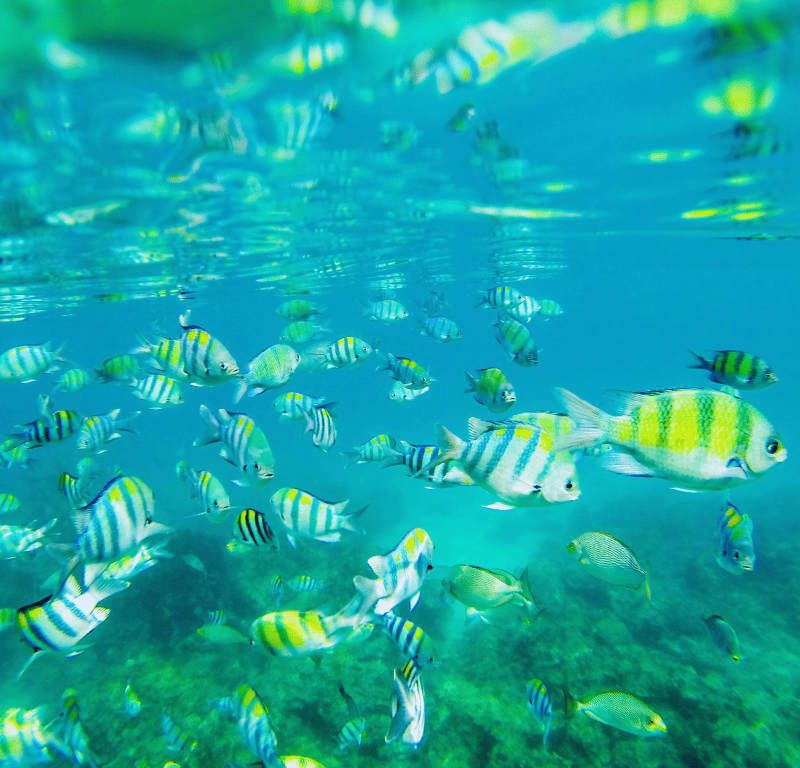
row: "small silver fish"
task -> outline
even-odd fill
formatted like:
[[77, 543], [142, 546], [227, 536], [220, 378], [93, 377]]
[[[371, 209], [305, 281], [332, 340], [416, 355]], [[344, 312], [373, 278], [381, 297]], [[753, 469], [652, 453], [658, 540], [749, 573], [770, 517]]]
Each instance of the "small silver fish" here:
[[741, 661], [741, 657], [737, 635], [731, 626], [721, 617], [717, 615], [713, 615], [703, 620], [713, 643], [719, 651], [733, 660], [737, 664]]

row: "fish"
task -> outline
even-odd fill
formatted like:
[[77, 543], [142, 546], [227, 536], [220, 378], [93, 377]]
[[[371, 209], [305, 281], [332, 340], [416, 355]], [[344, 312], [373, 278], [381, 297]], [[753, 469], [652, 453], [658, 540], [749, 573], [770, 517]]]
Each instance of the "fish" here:
[[73, 518], [78, 535], [73, 543], [49, 544], [46, 551], [57, 559], [65, 561], [64, 575], [68, 574], [79, 564], [98, 563], [116, 560], [138, 548], [143, 541], [153, 536], [173, 533], [174, 529], [153, 521], [155, 506], [154, 497], [149, 487], [140, 479], [127, 476], [118, 476], [109, 481], [90, 504], [78, 511]]
[[256, 757], [263, 768], [282, 768], [282, 764], [277, 755], [277, 742], [269, 716], [269, 711], [256, 691], [247, 684], [242, 684], [231, 697], [216, 701], [212, 701], [211, 705], [217, 709], [224, 715], [237, 723], [240, 734], [251, 753]]
[[436, 446], [407, 444], [403, 440], [403, 444], [398, 446], [401, 450], [392, 449], [387, 447], [385, 451], [387, 455], [383, 465], [385, 467], [401, 464], [405, 465], [410, 471], [412, 477], [421, 477], [436, 486], [443, 487], [448, 487], [474, 485], [474, 481], [461, 469], [452, 462], [436, 463], [442, 451]]
[[276, 574], [271, 581], [271, 592], [273, 601], [278, 608], [279, 606], [284, 594], [284, 587], [282, 579], [280, 575]]
[[288, 382], [300, 362], [300, 355], [291, 347], [285, 344], [277, 344], [267, 348], [250, 361], [247, 373], [239, 377], [239, 381], [234, 397], [235, 404], [246, 394], [251, 397], [258, 395], [269, 389], [279, 388]]
[[537, 314], [546, 319], [557, 317], [563, 314], [563, 308], [556, 302], [549, 299], [543, 299], [539, 302], [540, 306]]
[[346, 366], [353, 366], [362, 365], [370, 356], [373, 352], [373, 347], [361, 339], [356, 337], [343, 337], [328, 346], [325, 353], [325, 362], [328, 368], [340, 368]]
[[24, 442], [20, 442], [17, 437], [10, 437], [3, 439], [0, 435], [0, 466], [4, 466], [8, 468], [15, 466], [20, 466], [24, 468], [29, 466], [28, 447]]
[[400, 303], [392, 299], [383, 299], [385, 300], [364, 303], [364, 316], [376, 321], [381, 321], [390, 324], [396, 323], [406, 318], [409, 314]]
[[528, 568], [524, 570], [519, 579], [504, 570], [492, 570], [470, 565], [458, 565], [451, 568], [447, 579], [442, 580], [442, 585], [446, 592], [467, 607], [468, 616], [479, 615], [486, 621], [485, 612], [509, 604], [517, 605], [532, 612], [536, 605], [530, 586]]
[[220, 408], [218, 418], [213, 416], [207, 406], [200, 405], [200, 415], [207, 427], [206, 432], [194, 441], [193, 445], [199, 446], [221, 441], [224, 446], [220, 452], [221, 457], [239, 469], [243, 476], [241, 480], [233, 480], [234, 484], [242, 486], [263, 487], [274, 477], [274, 458], [268, 440], [252, 419], [245, 414], [232, 413]]
[[18, 510], [22, 506], [20, 501], [15, 495], [4, 493], [0, 495], [0, 514], [4, 514]]
[[53, 518], [38, 529], [24, 526], [0, 526], [0, 555], [6, 559], [11, 559], [20, 555], [29, 555], [44, 546], [42, 540], [50, 529], [58, 522], [58, 518]]
[[617, 691], [594, 694], [580, 702], [567, 693], [567, 717], [569, 718], [580, 712], [590, 719], [643, 738], [661, 737], [668, 731], [661, 717], [642, 701], [630, 694]]
[[100, 601], [126, 589], [130, 582], [109, 580], [96, 580], [84, 591], [74, 576], [69, 576], [61, 589], [57, 594], [19, 608], [16, 615], [16, 626], [22, 638], [31, 648], [33, 652], [18, 674], [18, 679], [36, 657], [45, 653], [58, 653], [71, 656], [77, 654], [87, 646], [78, 645], [82, 639], [104, 621], [110, 613], [108, 609], [97, 606]]
[[363, 599], [359, 612], [360, 620], [370, 610], [379, 615], [383, 615], [394, 609], [397, 605], [405, 600], [409, 600], [409, 609], [413, 611], [419, 601], [421, 585], [432, 567], [432, 558], [434, 546], [427, 532], [420, 528], [414, 528], [403, 537], [394, 549], [384, 555], [377, 555], [370, 558], [367, 563], [378, 578], [374, 580], [358, 575], [354, 577], [354, 586]]
[[300, 575], [290, 578], [287, 582], [287, 586], [295, 592], [316, 592], [322, 590], [326, 587], [326, 582], [314, 578], [306, 575]]
[[422, 389], [414, 389], [409, 386], [398, 381], [395, 381], [388, 396], [393, 402], [408, 402], [414, 400], [423, 394], [429, 391], [429, 386]]
[[360, 446], [356, 446], [353, 451], [343, 451], [342, 455], [348, 458], [346, 467], [357, 464], [381, 461], [387, 458], [387, 449], [394, 449], [404, 441], [399, 441], [387, 434], [380, 434]]
[[212, 612], [208, 621], [201, 627], [196, 630], [197, 635], [215, 644], [249, 644], [250, 640], [248, 636], [228, 624], [223, 612]]
[[280, 420], [305, 420], [307, 415], [313, 408], [320, 407], [331, 407], [334, 403], [327, 403], [325, 398], [310, 396], [294, 392], [290, 392], [279, 396], [275, 400], [273, 404], [274, 409], [278, 412]]
[[478, 369], [479, 376], [475, 378], [466, 372], [467, 386], [465, 393], [475, 392], [474, 399], [479, 403], [485, 406], [493, 413], [503, 413], [511, 408], [516, 403], [516, 396], [513, 386], [500, 369], [496, 368]]
[[395, 644], [403, 655], [408, 659], [413, 659], [419, 667], [435, 662], [435, 652], [432, 641], [427, 633], [414, 623], [389, 611], [382, 615], [384, 632]]
[[266, 549], [280, 549], [279, 540], [266, 518], [262, 513], [254, 509], [245, 508], [237, 517], [233, 532], [236, 541], [252, 547], [258, 547], [266, 545]]
[[287, 530], [287, 538], [292, 546], [296, 546], [297, 537], [309, 538], [331, 543], [340, 541], [342, 530], [360, 534], [365, 533], [355, 522], [366, 511], [368, 505], [350, 513], [345, 513], [349, 500], [338, 502], [327, 502], [301, 489], [285, 487], [275, 492], [271, 498], [271, 504], [274, 512], [282, 521]]
[[215, 524], [221, 524], [225, 522], [231, 507], [230, 500], [221, 482], [210, 473], [204, 470], [196, 471], [190, 467], [185, 460], [181, 460], [176, 467], [176, 473], [179, 479], [190, 484], [190, 498], [198, 498], [201, 506], [201, 515], [206, 515], [209, 521]]
[[167, 745], [167, 751], [172, 754], [180, 754], [178, 753], [191, 754], [198, 748], [198, 741], [192, 738], [185, 729], [176, 723], [166, 709], [162, 709], [160, 715], [161, 731]]
[[512, 318], [520, 322], [529, 323], [532, 318], [540, 311], [541, 307], [540, 303], [529, 296], [523, 296], [522, 301], [516, 306], [506, 308], [504, 312]]
[[418, 363], [405, 357], [397, 357], [389, 353], [380, 352], [376, 353], [384, 360], [375, 370], [389, 370], [392, 377], [403, 384], [412, 389], [425, 389], [434, 381], [428, 372]]
[[130, 678], [126, 683], [122, 693], [122, 710], [119, 712], [126, 714], [129, 718], [134, 718], [140, 713], [142, 706], [141, 702], [138, 696], [131, 686]]
[[4, 444], [7, 451], [22, 446], [35, 448], [48, 444], [62, 441], [74, 434], [81, 426], [83, 419], [74, 411], [66, 410], [51, 411], [49, 405], [49, 398], [39, 398], [39, 408], [42, 418], [16, 427], [19, 431], [13, 433]]
[[0, 354], [0, 383], [7, 382], [18, 382], [25, 383], [33, 381], [37, 376], [58, 370], [58, 362], [69, 362], [61, 356], [63, 345], [53, 352], [51, 348], [51, 342], [44, 343], [46, 344], [15, 347]]
[[200, 386], [214, 386], [222, 384], [236, 376], [240, 372], [237, 363], [221, 342], [200, 327], [189, 324], [190, 318], [188, 312], [180, 317], [180, 323], [182, 327], [181, 350], [183, 368], [193, 384]]
[[[191, 378], [184, 368], [181, 339], [159, 337], [157, 341], [152, 343], [142, 335], [137, 332], [140, 345], [130, 351], [129, 355], [142, 354], [148, 354], [151, 358], [150, 363], [171, 379], [177, 382], [188, 382]], [[133, 372], [132, 378], [136, 378], [139, 372]]]
[[324, 335], [330, 333], [329, 329], [307, 321], [296, 321], [289, 324], [284, 330], [278, 340], [285, 344], [304, 344], [319, 338]]
[[24, 710], [17, 708], [7, 709], [0, 714], [0, 756], [3, 760], [3, 768], [23, 768], [52, 762], [54, 756], [72, 760], [71, 750], [52, 731], [49, 725], [44, 725], [40, 719], [45, 716], [45, 707], [40, 707], [33, 710]]
[[158, 559], [170, 558], [174, 555], [163, 549], [166, 544], [164, 540], [153, 546], [149, 546], [145, 543], [141, 544], [133, 554], [125, 555], [109, 563], [89, 563], [83, 567], [83, 583], [88, 585], [99, 579], [129, 580], [134, 576], [147, 570], [156, 565]]
[[455, 322], [444, 317], [438, 316], [434, 316], [418, 321], [421, 329], [422, 334], [442, 343], [450, 343], [464, 338]]
[[341, 682], [338, 682], [338, 688], [340, 693], [346, 704], [348, 712], [348, 721], [339, 732], [337, 736], [340, 751], [344, 751], [354, 746], [360, 746], [365, 732], [366, 720], [361, 714], [355, 701], [345, 690]]
[[631, 549], [626, 545], [612, 536], [597, 532], [588, 532], [571, 541], [567, 548], [570, 554], [581, 563], [592, 576], [608, 583], [638, 590], [644, 585], [646, 598], [650, 600], [650, 591], [647, 574], [641, 567]]
[[104, 383], [114, 382], [125, 383], [129, 383], [132, 378], [140, 376], [143, 372], [141, 365], [137, 359], [128, 354], [124, 354], [111, 357], [103, 361], [98, 368], [94, 369], [97, 378]]
[[285, 768], [325, 768], [325, 766], [318, 761], [312, 758], [302, 756], [288, 755], [281, 755], [279, 759]]
[[443, 291], [431, 291], [425, 298], [422, 303], [423, 310], [428, 317], [436, 316], [440, 310], [450, 306]]
[[321, 406], [312, 408], [310, 412], [305, 412], [306, 424], [305, 432], [312, 431], [312, 441], [315, 446], [323, 452], [329, 451], [335, 443], [337, 432], [334, 424], [332, 415], [328, 409], [335, 404], [329, 403], [327, 408]]
[[553, 436], [538, 427], [519, 426], [490, 431], [473, 441], [461, 440], [442, 425], [436, 425], [437, 437], [442, 451], [434, 463], [451, 461], [461, 468], [474, 482], [500, 499], [501, 505], [496, 504], [491, 508], [530, 507], [573, 501], [581, 494], [573, 457], [569, 453], [555, 450]]
[[499, 421], [489, 421], [472, 417], [468, 418], [468, 432], [470, 440], [475, 440], [488, 432], [503, 428], [514, 428], [521, 425], [526, 425], [539, 427], [556, 439], [570, 432], [574, 427], [574, 422], [564, 413], [544, 412], [524, 412]]
[[54, 387], [53, 392], [58, 391], [71, 393], [80, 391], [86, 388], [91, 382], [91, 377], [85, 370], [78, 368], [74, 368], [65, 372]]
[[529, 367], [537, 365], [539, 351], [533, 338], [525, 325], [508, 316], [498, 318], [494, 326], [498, 329], [495, 338], [512, 361], [522, 367]]
[[722, 508], [721, 514], [717, 523], [717, 531], [715, 556], [719, 565], [730, 573], [739, 574], [752, 571], [755, 564], [756, 558], [752, 536], [753, 530], [753, 525], [749, 515], [741, 513], [730, 501], [726, 501]]
[[135, 434], [136, 430], [129, 429], [126, 425], [140, 414], [139, 410], [124, 418], [119, 418], [120, 409], [116, 409], [104, 415], [96, 415], [85, 418], [77, 439], [77, 446], [79, 450], [100, 453], [105, 452], [100, 448], [105, 444], [121, 437], [120, 432], [124, 431]]
[[206, 579], [208, 576], [206, 566], [199, 557], [190, 553], [182, 556], [182, 560], [190, 567], [202, 574]]
[[88, 737], [82, 725], [76, 691], [71, 688], [67, 688], [62, 695], [63, 709], [61, 715], [63, 719], [63, 741], [68, 746], [71, 753], [71, 758], [76, 765], [82, 765], [86, 764], [95, 768], [99, 768], [99, 761], [89, 748]]
[[447, 124], [448, 130], [455, 132], [461, 132], [465, 130], [475, 114], [475, 106], [471, 103], [467, 102], [458, 107], [458, 108]]
[[477, 300], [476, 307], [488, 307], [500, 310], [504, 310], [518, 305], [522, 302], [524, 297], [520, 292], [513, 288], [505, 286], [502, 286], [482, 291]]
[[425, 700], [420, 671], [414, 660], [409, 660], [400, 671], [394, 670], [394, 688], [391, 701], [391, 711], [392, 719], [384, 741], [388, 744], [400, 739], [406, 745], [416, 749], [421, 743], [424, 735], [425, 717]]
[[724, 490], [753, 480], [787, 458], [787, 452], [776, 430], [757, 409], [748, 403], [727, 393], [704, 389], [684, 389], [631, 393], [616, 393], [624, 415], [611, 416], [562, 388], [557, 391], [565, 405], [577, 428], [559, 440], [557, 449], [570, 451], [603, 443], [611, 443], [626, 453], [608, 452], [599, 459], [601, 466], [615, 473], [643, 477], [657, 477], [671, 481], [680, 490]]
[[738, 664], [741, 660], [739, 644], [736, 633], [732, 627], [721, 617], [717, 615], [711, 615], [703, 620], [713, 644], [722, 654], [728, 657]]
[[766, 388], [776, 383], [778, 379], [773, 370], [763, 359], [750, 353], [734, 350], [723, 350], [715, 352], [713, 360], [707, 360], [695, 353], [690, 351], [694, 359], [693, 363], [689, 364], [688, 368], [699, 369], [708, 371], [708, 378], [714, 382], [747, 391], [754, 391]]
[[76, 477], [67, 472], [62, 472], [58, 479], [58, 490], [74, 510], [86, 506], [92, 499], [90, 488], [96, 472], [94, 460], [90, 455], [79, 461]]
[[143, 379], [131, 378], [130, 384], [133, 395], [146, 402], [154, 409], [175, 406], [183, 403], [181, 387], [179, 382], [164, 375], [150, 375]]
[[543, 727], [543, 743], [546, 748], [552, 726], [554, 715], [551, 696], [545, 684], [539, 679], [531, 679], [526, 684], [526, 696], [529, 710], [534, 717]]
[[294, 299], [283, 303], [277, 307], [276, 311], [279, 316], [285, 320], [290, 321], [306, 320], [311, 317], [318, 314], [322, 314], [322, 310], [318, 308], [311, 302], [306, 300]]

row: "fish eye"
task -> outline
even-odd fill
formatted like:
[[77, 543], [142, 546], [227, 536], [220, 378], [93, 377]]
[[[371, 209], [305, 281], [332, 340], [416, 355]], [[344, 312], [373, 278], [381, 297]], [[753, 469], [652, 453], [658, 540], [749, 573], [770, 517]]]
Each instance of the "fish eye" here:
[[571, 491], [575, 487], [573, 482], [571, 480], [567, 482], [565, 487], [567, 491]]
[[226, 370], [226, 366], [225, 362], [220, 362], [220, 367], [222, 371]]
[[253, 469], [256, 471], [260, 470], [259, 469], [259, 465], [258, 463], [254, 463], [253, 465]]
[[738, 560], [740, 558], [740, 554], [738, 550], [734, 550], [732, 554], [733, 558]]
[[766, 445], [766, 450], [768, 454], [773, 455], [777, 454], [781, 448], [781, 444], [779, 440], [774, 439], [770, 439]]

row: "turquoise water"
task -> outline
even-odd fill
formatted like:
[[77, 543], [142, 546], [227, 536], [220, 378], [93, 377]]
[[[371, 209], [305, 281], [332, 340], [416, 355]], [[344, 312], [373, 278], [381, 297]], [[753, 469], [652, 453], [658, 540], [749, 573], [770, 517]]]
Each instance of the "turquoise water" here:
[[[53, 405], [87, 415], [142, 410], [129, 433], [103, 447], [94, 493], [117, 471], [143, 479], [156, 495], [156, 521], [175, 527], [167, 548], [176, 556], [133, 578], [128, 590], [102, 601], [110, 617], [87, 637], [90, 647], [73, 659], [45, 653], [17, 680], [30, 651], [13, 625], [0, 634], [1, 708], [46, 706], [57, 717], [64, 688], [76, 688], [89, 741], [103, 766], [253, 763], [239, 733], [207, 704], [248, 682], [268, 705], [280, 755], [306, 755], [331, 768], [344, 765], [797, 766], [798, 759], [797, 521], [793, 461], [800, 419], [797, 408], [797, 130], [796, 17], [787, 5], [755, 3], [689, 14], [684, 24], [657, 25], [657, 10], [681, 5], [649, 5], [646, 23], [612, 26], [607, 5], [566, 5], [524, 34], [509, 19], [532, 8], [480, 5], [445, 11], [397, 4], [395, 38], [362, 25], [299, 15], [284, 38], [224, 49], [226, 57], [63, 40], [82, 65], [51, 50], [4, 83], [0, 142], [0, 349], [52, 341], [72, 364], [89, 370], [137, 345], [136, 331], [179, 338], [182, 312], [225, 344], [241, 368], [278, 339], [286, 324], [274, 311], [284, 300], [304, 297], [322, 306], [326, 340], [354, 335], [423, 364], [436, 380], [429, 391], [407, 404], [388, 400], [392, 380], [373, 357], [360, 367], [295, 373], [285, 387], [233, 404], [234, 385], [183, 388], [183, 404], [154, 411], [121, 385], [94, 383], [79, 393], [53, 393]], [[608, 474], [587, 456], [578, 462], [579, 500], [540, 508], [486, 509], [498, 499], [476, 486], [432, 490], [401, 467], [345, 466], [344, 452], [383, 432], [416, 444], [436, 444], [436, 423], [466, 439], [468, 418], [499, 419], [522, 412], [563, 408], [553, 389], [561, 386], [602, 407], [605, 391], [717, 386], [688, 365], [691, 350], [743, 349], [765, 358], [780, 377], [775, 387], [742, 395], [777, 426], [790, 459], [729, 496], [753, 521], [757, 563], [754, 572], [732, 576], [714, 561], [714, 530], [725, 493], [678, 493], [666, 482]], [[241, 631], [274, 607], [270, 581], [305, 574], [327, 582], [319, 594], [286, 594], [279, 608], [335, 612], [353, 596], [353, 576], [371, 576], [367, 559], [388, 552], [414, 526], [427, 530], [436, 549], [416, 610], [399, 609], [432, 636], [438, 661], [423, 670], [427, 717], [418, 750], [383, 743], [391, 718], [392, 674], [405, 660], [382, 632], [324, 654], [321, 660], [279, 658], [251, 645], [214, 645], [195, 633], [220, 608]], [[30, 450], [31, 465], [2, 470], [0, 490], [22, 501], [2, 525], [59, 520], [48, 541], [71, 542], [75, 532], [56, 480], [80, 459], [74, 438]], [[441, 582], [458, 563], [529, 574], [532, 591], [543, 612], [532, 624], [512, 610], [491, 625], [465, 622], [465, 607], [444, 593]], [[220, 526], [189, 516], [199, 510], [173, 469], [180, 459], [221, 479], [236, 509], [261, 509], [281, 537], [281, 550], [233, 556], [226, 549], [236, 515]], [[275, 456], [275, 477], [264, 489], [235, 486], [239, 473], [219, 457], [218, 446], [192, 446], [203, 431], [199, 405], [247, 412], [267, 435]], [[307, 541], [292, 550], [268, 500], [281, 487], [301, 487], [325, 499], [369, 507], [360, 520], [366, 534], [344, 533], [339, 544]], [[422, 50], [455, 48], [459, 32], [493, 18], [520, 37], [523, 54], [482, 27], [500, 64], [472, 63], [483, 83], [459, 83], [443, 94], [434, 76], [408, 83], [409, 64]], [[534, 317], [528, 326], [541, 350], [536, 367], [517, 367], [494, 339], [496, 312], [475, 306], [478, 291], [505, 285], [564, 307], [559, 318]], [[648, 575], [653, 598], [591, 578], [567, 553], [567, 543], [586, 531], [604, 531], [631, 546]], [[661, 739], [641, 739], [581, 717], [565, 721], [562, 688], [579, 698], [610, 690], [630, 692], [658, 712], [669, 729]], [[298, 422], [279, 422], [271, 402], [288, 390], [336, 400], [336, 446], [323, 454]], [[0, 606], [17, 609], [44, 598], [57, 561], [42, 551], [0, 563]], [[2, 383], [0, 433], [37, 418], [37, 395], [49, 393], [68, 364], [29, 383]], [[275, 59], [292, 48], [301, 30], [309, 41], [336, 35], [344, 41], [344, 59], [307, 75], [293, 76]], [[506, 415], [494, 415], [464, 392], [464, 371], [500, 367], [514, 385], [518, 401]], [[444, 346], [420, 334], [413, 316], [430, 290], [444, 290], [464, 339]], [[525, 683], [533, 677], [547, 681], [557, 710], [548, 749], [526, 705]], [[714, 649], [701, 618], [719, 613], [736, 629], [743, 659], [738, 665]], [[340, 753], [335, 736], [349, 718], [338, 683], [356, 700], [368, 725], [362, 746]], [[192, 755], [168, 755], [158, 719], [164, 706], [200, 745]], [[390, 290], [412, 315], [392, 326], [366, 318], [361, 303]], [[128, 679], [144, 704], [135, 720], [117, 713]], [[447, 124], [466, 101], [476, 113], [461, 132]], [[478, 139], [493, 119], [506, 149]], [[200, 557], [208, 576], [186, 565], [185, 555]]]

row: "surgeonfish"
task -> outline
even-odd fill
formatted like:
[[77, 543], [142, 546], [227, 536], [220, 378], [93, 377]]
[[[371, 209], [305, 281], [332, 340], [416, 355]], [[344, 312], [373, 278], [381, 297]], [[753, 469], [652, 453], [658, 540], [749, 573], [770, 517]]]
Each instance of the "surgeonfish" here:
[[284, 768], [277, 754], [277, 742], [269, 716], [269, 711], [255, 690], [246, 684], [242, 684], [231, 697], [209, 703], [229, 719], [236, 722], [241, 736], [250, 752], [255, 756], [263, 768]]
[[104, 452], [103, 445], [121, 437], [120, 431], [135, 433], [137, 432], [127, 427], [130, 422], [140, 414], [139, 410], [124, 418], [119, 418], [120, 409], [116, 409], [104, 415], [95, 415], [85, 418], [77, 439], [77, 446], [79, 450], [100, 453]]
[[268, 549], [280, 549], [279, 540], [263, 513], [251, 508], [247, 508], [238, 514], [233, 530], [234, 540], [248, 547], [264, 547]]
[[643, 738], [660, 737], [666, 733], [667, 728], [660, 716], [642, 701], [630, 694], [617, 691], [596, 694], [580, 701], [567, 694], [567, 718], [581, 711], [588, 718]]
[[763, 359], [750, 353], [734, 350], [722, 350], [716, 352], [712, 360], [707, 360], [693, 352], [694, 362], [686, 367], [700, 369], [708, 371], [708, 378], [712, 381], [738, 389], [750, 391], [763, 389], [776, 383], [778, 379], [773, 370]]
[[206, 432], [195, 440], [193, 445], [199, 446], [221, 441], [224, 447], [219, 451], [222, 458], [239, 469], [242, 474], [242, 479], [234, 480], [235, 484], [242, 486], [263, 487], [274, 477], [274, 458], [267, 438], [251, 418], [244, 414], [232, 413], [220, 408], [218, 418], [211, 413], [207, 406], [200, 405], [200, 415], [207, 427]]
[[199, 386], [214, 386], [223, 384], [240, 373], [237, 363], [221, 342], [201, 328], [190, 324], [189, 312], [179, 318], [182, 327], [181, 350], [183, 369], [190, 378], [192, 384]]
[[571, 450], [610, 442], [625, 452], [608, 452], [599, 459], [601, 466], [615, 473], [643, 477], [657, 477], [669, 480], [682, 490], [723, 490], [750, 482], [787, 458], [787, 452], [776, 430], [757, 409], [745, 401], [726, 393], [707, 389], [681, 389], [633, 393], [616, 393], [624, 415], [611, 416], [563, 389], [557, 390], [577, 428], [558, 441], [558, 450]]
[[533, 338], [526, 326], [508, 315], [500, 317], [494, 325], [497, 329], [496, 339], [511, 360], [516, 364], [522, 367], [529, 367], [537, 365], [539, 351]]
[[637, 589], [644, 586], [646, 597], [650, 601], [650, 591], [647, 575], [638, 562], [632, 550], [626, 545], [612, 536], [597, 532], [588, 532], [571, 541], [567, 548], [570, 554], [594, 577], [611, 584]]
[[756, 559], [752, 537], [753, 525], [749, 515], [742, 513], [728, 500], [723, 506], [717, 524], [716, 549], [715, 554], [718, 564], [724, 569], [735, 574], [753, 571]]
[[741, 660], [738, 638], [733, 628], [721, 617], [717, 615], [712, 615], [703, 619], [712, 642], [717, 650], [724, 655], [728, 657], [738, 664]]
[[391, 639], [406, 658], [415, 660], [419, 667], [435, 662], [435, 654], [433, 643], [428, 634], [420, 627], [409, 620], [396, 615], [390, 611], [382, 615], [384, 632]]
[[356, 519], [366, 510], [367, 506], [346, 514], [344, 512], [350, 500], [335, 503], [325, 501], [307, 492], [297, 488], [282, 488], [275, 492], [271, 498], [271, 504], [274, 512], [282, 521], [287, 530], [287, 538], [292, 546], [296, 546], [296, 538], [301, 537], [331, 543], [341, 540], [341, 531], [347, 531], [363, 534], [364, 532], [356, 523]]
[[526, 696], [529, 710], [534, 717], [543, 727], [543, 743], [546, 749], [548, 739], [551, 731], [554, 714], [551, 696], [545, 684], [540, 679], [530, 679], [526, 685]]
[[63, 345], [55, 351], [50, 350], [51, 342], [40, 345], [24, 346], [12, 348], [0, 354], [0, 383], [9, 382], [20, 382], [25, 383], [33, 381], [39, 375], [57, 370], [59, 362], [69, 362], [60, 356]]
[[252, 397], [260, 394], [269, 389], [279, 388], [288, 382], [300, 362], [300, 355], [291, 347], [285, 344], [276, 344], [265, 349], [249, 362], [247, 372], [241, 376], [234, 397], [234, 403], [238, 402], [245, 393]]
[[384, 741], [388, 744], [400, 739], [406, 745], [416, 749], [422, 742], [425, 724], [425, 699], [419, 667], [413, 659], [405, 664], [401, 670], [394, 670], [394, 688], [391, 701], [391, 711], [392, 719]]
[[475, 392], [474, 399], [494, 413], [502, 413], [510, 409], [516, 403], [516, 396], [513, 386], [500, 369], [494, 368], [478, 369], [480, 375], [476, 378], [465, 372], [467, 379], [467, 386], [465, 393]]
[[190, 485], [190, 498], [198, 498], [202, 510], [200, 514], [206, 516], [213, 524], [221, 524], [225, 522], [231, 507], [230, 500], [221, 482], [210, 473], [204, 470], [197, 471], [191, 468], [185, 460], [181, 460], [176, 467], [177, 477]]
[[161, 731], [167, 745], [167, 751], [172, 754], [176, 754], [183, 753], [188, 755], [195, 751], [198, 746], [198, 742], [190, 736], [186, 730], [176, 723], [166, 709], [162, 709], [160, 716], [161, 727]]
[[433, 380], [428, 372], [418, 363], [406, 357], [397, 357], [390, 353], [383, 353], [378, 350], [377, 354], [382, 358], [382, 362], [376, 370], [389, 370], [394, 379], [413, 389], [423, 389], [430, 386]]

